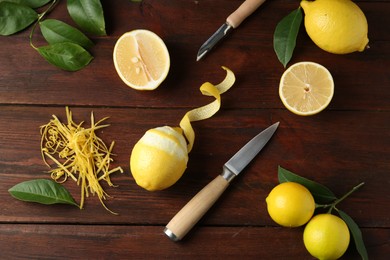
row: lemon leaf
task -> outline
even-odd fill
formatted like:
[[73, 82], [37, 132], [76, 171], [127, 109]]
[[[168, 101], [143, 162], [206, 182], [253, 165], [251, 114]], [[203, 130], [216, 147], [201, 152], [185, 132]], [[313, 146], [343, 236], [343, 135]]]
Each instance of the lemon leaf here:
[[292, 55], [296, 45], [296, 40], [303, 17], [302, 12], [300, 7], [299, 7], [283, 18], [277, 25], [274, 32], [274, 37], [273, 42], [274, 46], [274, 50], [276, 53], [279, 60], [283, 65], [285, 67], [292, 57]]
[[0, 2], [0, 35], [7, 36], [13, 34], [22, 30], [26, 28], [38, 19], [38, 14], [31, 8], [27, 6], [21, 4], [6, 2]]
[[49, 44], [52, 44], [62, 42], [72, 42], [78, 44], [83, 47], [87, 49], [93, 46], [93, 42], [79, 30], [61, 21], [54, 19], [47, 19], [40, 22], [40, 28], [43, 35]]
[[36, 8], [41, 7], [45, 5], [52, 0], [0, 0], [0, 2], [9, 2], [18, 4], [25, 5], [32, 8]]
[[360, 229], [356, 223], [349, 215], [344, 212], [340, 210], [337, 210], [340, 216], [346, 223], [349, 228], [354, 239], [355, 245], [357, 249], [363, 260], [368, 260], [368, 255], [363, 239], [362, 234]]
[[24, 201], [30, 202], [34, 202], [48, 205], [53, 204], [68, 204], [73, 205], [79, 207], [71, 195], [66, 188], [59, 184], [51, 180], [43, 179], [37, 179], [35, 180], [31, 180], [19, 183], [9, 189], [9, 193], [15, 198]]
[[279, 166], [278, 169], [278, 178], [280, 183], [287, 182], [296, 182], [303, 185], [304, 186], [311, 192], [316, 202], [321, 204], [324, 203], [329, 203], [337, 199], [337, 198], [331, 190], [325, 186], [321, 184], [300, 176], [290, 171]]
[[67, 7], [69, 14], [76, 24], [83, 30], [90, 33], [100, 36], [106, 35], [104, 15], [102, 6], [100, 1], [98, 0], [81, 1], [77, 0], [67, 0]]
[[40, 47], [36, 49], [48, 62], [62, 69], [69, 71], [76, 71], [81, 69], [88, 65], [93, 58], [90, 53], [83, 48], [79, 45], [74, 43], [68, 42], [62, 42]]

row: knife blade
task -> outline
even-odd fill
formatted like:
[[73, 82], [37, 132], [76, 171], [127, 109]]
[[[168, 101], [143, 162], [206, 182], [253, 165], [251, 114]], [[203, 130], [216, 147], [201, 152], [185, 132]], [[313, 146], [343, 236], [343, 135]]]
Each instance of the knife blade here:
[[222, 194], [229, 185], [232, 180], [243, 170], [262, 149], [272, 137], [279, 125], [279, 121], [261, 132], [252, 139], [245, 145], [230, 159], [224, 164], [222, 173], [213, 180], [194, 196], [170, 221], [165, 227], [164, 232], [170, 239], [176, 242], [182, 239], [212, 206]]
[[261, 5], [266, 1], [264, 0], [246, 0], [231, 14], [227, 18], [225, 23], [205, 42], [200, 48], [197, 54], [197, 62], [201, 59], [219, 42], [229, 34], [232, 30], [236, 28], [249, 16]]

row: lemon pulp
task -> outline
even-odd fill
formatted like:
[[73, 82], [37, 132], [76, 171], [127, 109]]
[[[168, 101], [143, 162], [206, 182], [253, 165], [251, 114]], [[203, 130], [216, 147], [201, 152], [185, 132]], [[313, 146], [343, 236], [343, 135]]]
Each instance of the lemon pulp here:
[[312, 62], [300, 62], [292, 65], [284, 72], [281, 78], [279, 88], [279, 95], [285, 107], [295, 114], [304, 116], [313, 115], [318, 113], [327, 107], [332, 99], [334, 92], [334, 85], [333, 78], [329, 71], [322, 65]]
[[165, 79], [169, 71], [170, 65], [170, 58], [168, 50], [162, 39], [156, 34], [147, 30], [134, 30], [121, 36], [116, 43], [114, 49], [113, 57], [116, 70], [121, 79], [129, 86], [138, 90], [152, 90], [157, 88]]

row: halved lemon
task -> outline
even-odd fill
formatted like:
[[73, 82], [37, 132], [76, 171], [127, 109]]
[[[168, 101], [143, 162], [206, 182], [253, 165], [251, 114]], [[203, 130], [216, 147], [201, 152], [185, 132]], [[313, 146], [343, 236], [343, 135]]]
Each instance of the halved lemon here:
[[115, 44], [113, 55], [114, 64], [117, 72], [120, 77], [129, 87], [139, 90], [152, 90], [157, 88], [165, 79], [168, 74], [170, 66], [170, 58], [168, 50], [162, 39], [156, 34], [148, 30], [139, 29], [128, 32], [122, 35]]
[[284, 72], [281, 78], [279, 88], [279, 95], [286, 108], [297, 115], [307, 116], [317, 114], [328, 106], [332, 99], [334, 92], [334, 82], [331, 73], [323, 66], [317, 63], [311, 62], [300, 62], [292, 65]]

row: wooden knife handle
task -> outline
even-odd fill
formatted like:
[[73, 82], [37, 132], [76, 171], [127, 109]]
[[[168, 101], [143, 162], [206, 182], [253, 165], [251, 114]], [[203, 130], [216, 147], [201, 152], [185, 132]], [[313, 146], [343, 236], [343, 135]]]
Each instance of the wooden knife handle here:
[[228, 24], [232, 26], [234, 28], [236, 28], [250, 15], [261, 5], [266, 1], [264, 0], [247, 0], [241, 4], [238, 9], [237, 9], [231, 14], [230, 14], [226, 20]]
[[219, 175], [213, 180], [193, 197], [171, 220], [166, 226], [164, 231], [173, 241], [177, 241], [181, 240], [202, 217], [210, 208], [217, 200], [225, 190], [228, 187], [229, 183], [222, 175]]

